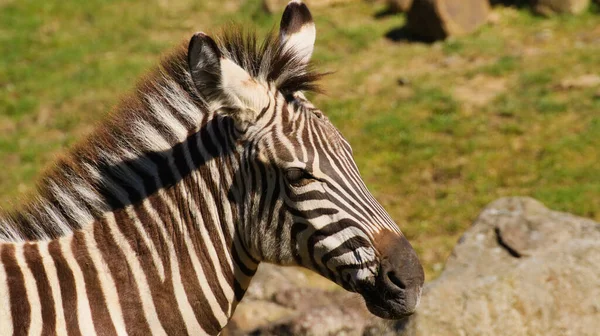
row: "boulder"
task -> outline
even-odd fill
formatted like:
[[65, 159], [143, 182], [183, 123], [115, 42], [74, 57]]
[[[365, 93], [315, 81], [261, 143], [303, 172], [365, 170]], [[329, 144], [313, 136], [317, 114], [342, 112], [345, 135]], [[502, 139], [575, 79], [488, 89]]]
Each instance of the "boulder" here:
[[387, 0], [388, 10], [393, 13], [407, 12], [411, 7], [414, 0]]
[[407, 14], [407, 27], [413, 34], [427, 40], [437, 40], [444, 39], [450, 36], [458, 36], [467, 34], [474, 31], [487, 22], [490, 11], [490, 5], [489, 0], [414, 0]]
[[275, 301], [290, 308], [296, 309], [296, 314], [272, 323], [263, 325], [248, 333], [248, 335], [265, 336], [293, 336], [297, 335], [314, 336], [342, 335], [351, 336], [361, 336], [366, 327], [372, 323], [372, 316], [358, 295], [342, 291], [325, 291], [318, 289], [299, 289], [301, 290], [285, 291], [279, 294]]
[[399, 335], [568, 335], [597, 335], [600, 328], [600, 224], [589, 220], [549, 210], [540, 203], [530, 198], [505, 198], [497, 201], [488, 206], [461, 239], [451, 255], [441, 276], [426, 286], [418, 311], [407, 322], [397, 323], [390, 327], [398, 331]]
[[[347, 329], [350, 324], [353, 330], [361, 330], [360, 324], [366, 325], [371, 316], [359, 295], [346, 292], [330, 281], [309, 271], [293, 267], [283, 267], [262, 263], [253, 279], [242, 301], [237, 307], [234, 315], [222, 334], [227, 336], [250, 335], [322, 335], [326, 334], [315, 334], [311, 329], [313, 325], [320, 330], [333, 333], [337, 330]], [[343, 308], [347, 302], [353, 302], [348, 307]], [[349, 318], [343, 319], [343, 315]]]
[[546, 16], [550, 16], [556, 14], [578, 14], [586, 10], [590, 4], [590, 0], [531, 0], [533, 10], [537, 13]]

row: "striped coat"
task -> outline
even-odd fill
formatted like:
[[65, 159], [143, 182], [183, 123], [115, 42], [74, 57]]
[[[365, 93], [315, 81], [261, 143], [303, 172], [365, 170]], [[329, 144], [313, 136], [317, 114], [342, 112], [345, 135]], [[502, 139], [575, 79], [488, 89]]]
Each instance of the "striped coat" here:
[[368, 192], [353, 161], [351, 147], [323, 113], [308, 101], [302, 92], [317, 90], [316, 81], [322, 76], [309, 66], [315, 40], [315, 27], [307, 7], [298, 0], [291, 1], [283, 14], [280, 32], [259, 43], [254, 35], [233, 28], [214, 38], [202, 33], [195, 34], [186, 48], [177, 49], [129, 96], [89, 138], [73, 148], [42, 181], [37, 198], [17, 211], [0, 217], [0, 335], [185, 335], [218, 334], [233, 314], [260, 262], [302, 266], [319, 273], [351, 291], [362, 294], [371, 312], [385, 318], [400, 318], [415, 311], [423, 282], [423, 271], [416, 254], [387, 213]]

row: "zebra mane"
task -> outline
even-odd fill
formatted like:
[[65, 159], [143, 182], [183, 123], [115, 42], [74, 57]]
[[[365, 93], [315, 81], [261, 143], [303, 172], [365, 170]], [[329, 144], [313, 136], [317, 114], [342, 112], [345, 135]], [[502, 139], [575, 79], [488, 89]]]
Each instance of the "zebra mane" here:
[[274, 84], [276, 88], [284, 93], [291, 93], [299, 91], [306, 91], [321, 92], [317, 83], [326, 73], [317, 72], [311, 63], [307, 64], [303, 62], [302, 57], [289, 48], [284, 48], [279, 36], [272, 29], [260, 43], [255, 32], [246, 30], [239, 26], [231, 26], [224, 29], [214, 37], [223, 55], [238, 64], [253, 77]]
[[[183, 44], [163, 59], [158, 68], [144, 77], [134, 92], [124, 98], [99, 126], [84, 140], [74, 146], [43, 175], [33, 199], [11, 212], [0, 211], [0, 241], [48, 240], [62, 236], [93, 222], [105, 212], [114, 210], [117, 206], [104, 197], [112, 183], [105, 180], [102, 175], [112, 175], [121, 184], [135, 183], [125, 179], [131, 174], [124, 162], [132, 162], [140, 169], [150, 169], [152, 165], [148, 156], [172, 151], [178, 145], [184, 142], [207, 122], [207, 116], [211, 102], [200, 96], [193, 83], [187, 61], [187, 52]], [[282, 47], [279, 36], [272, 32], [260, 43], [255, 33], [246, 31], [240, 27], [234, 26], [225, 29], [214, 37], [223, 55], [236, 63], [254, 77], [270, 83], [285, 94], [301, 91], [320, 91], [316, 83], [325, 74], [314, 71], [311, 65], [304, 64], [298, 56]]]

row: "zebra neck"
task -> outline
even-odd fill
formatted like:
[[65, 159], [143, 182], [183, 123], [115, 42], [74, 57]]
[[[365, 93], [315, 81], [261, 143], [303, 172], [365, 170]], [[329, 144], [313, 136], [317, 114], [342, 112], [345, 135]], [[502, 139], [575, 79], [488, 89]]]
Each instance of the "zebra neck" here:
[[[259, 263], [248, 252], [238, 232], [240, 195], [234, 186], [239, 165], [234, 155], [214, 153], [208, 157], [206, 148], [226, 148], [210, 141], [210, 132], [204, 127], [167, 153], [137, 157], [133, 162], [121, 160], [107, 167], [87, 167], [89, 174], [97, 183], [89, 183], [85, 176], [62, 181], [61, 188], [52, 188], [53, 202], [45, 202], [44, 214], [51, 214], [64, 220], [79, 218], [80, 227], [64, 233], [56, 238], [35, 242], [5, 243], [0, 252], [5, 269], [0, 269], [0, 291], [0, 299], [7, 300], [4, 313], [0, 312], [0, 325], [13, 325], [17, 328], [43, 328], [49, 325], [66, 330], [78, 330], [83, 334], [124, 331], [130, 334], [152, 334], [164, 330], [166, 334], [216, 334], [225, 326], [246, 289]], [[29, 305], [22, 305], [24, 291]], [[6, 279], [23, 279], [16, 282], [2, 282]], [[3, 316], [10, 316], [11, 321], [1, 320]]]
[[201, 242], [162, 230], [141, 232], [128, 223], [130, 216], [125, 209], [106, 214], [103, 219], [71, 235], [48, 241], [21, 243], [5, 243], [0, 245], [0, 323], [8, 335], [17, 330], [33, 334], [103, 334], [122, 334], [215, 335], [226, 325], [249, 281], [246, 273], [256, 271], [256, 264], [236, 264], [244, 258], [236, 253], [236, 241], [230, 250], [231, 270], [227, 260], [212, 261], [210, 254], [218, 253], [218, 247], [200, 246]]

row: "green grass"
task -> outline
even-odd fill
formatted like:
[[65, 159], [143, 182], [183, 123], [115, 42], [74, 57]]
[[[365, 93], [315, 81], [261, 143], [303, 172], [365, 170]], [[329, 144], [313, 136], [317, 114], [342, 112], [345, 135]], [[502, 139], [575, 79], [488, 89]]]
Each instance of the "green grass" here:
[[[382, 8], [360, 1], [329, 7], [312, 8], [319, 32], [315, 57], [321, 69], [335, 72], [322, 82], [327, 93], [313, 99], [350, 140], [365, 181], [416, 247], [430, 277], [436, 276], [456, 241], [486, 204], [501, 196], [528, 195], [537, 198], [550, 207], [600, 220], [600, 108], [599, 87], [558, 90], [561, 80], [591, 73], [600, 74], [598, 7], [579, 17], [538, 18], [525, 10], [497, 8], [501, 21], [469, 36], [432, 44], [392, 42], [383, 38], [387, 32], [402, 25], [406, 19], [400, 15], [375, 20], [374, 13]], [[255, 26], [262, 33], [276, 25], [280, 17], [263, 13], [259, 1], [242, 0], [157, 2], [131, 1], [127, 2], [105, 1], [70, 2], [58, 1], [9, 1], [0, 1], [0, 163], [0, 204], [10, 204], [32, 191], [36, 177], [60, 153], [90, 131], [151, 66], [157, 63], [161, 54], [189, 38], [193, 31], [215, 31], [231, 21]], [[400, 77], [409, 84], [398, 86]], [[470, 100], [485, 95], [484, 100]]]

